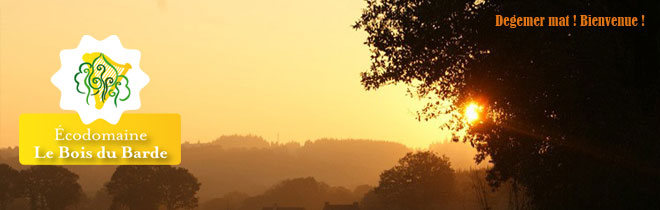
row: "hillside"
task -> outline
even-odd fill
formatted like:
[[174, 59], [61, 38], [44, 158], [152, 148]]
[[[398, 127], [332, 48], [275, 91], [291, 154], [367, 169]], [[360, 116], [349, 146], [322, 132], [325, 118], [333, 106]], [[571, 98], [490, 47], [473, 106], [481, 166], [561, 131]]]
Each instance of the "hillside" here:
[[[383, 141], [346, 139], [342, 140], [332, 139], [320, 139], [303, 143], [271, 143], [258, 136], [223, 136], [209, 143], [182, 143], [182, 161], [181, 166], [186, 168], [199, 179], [202, 184], [199, 194], [202, 201], [220, 197], [229, 192], [238, 192], [254, 195], [262, 193], [274, 184], [293, 177], [314, 177], [318, 180], [333, 186], [342, 186], [351, 189], [363, 184], [376, 185], [380, 172], [393, 166], [397, 160], [412, 150], [402, 144]], [[80, 176], [79, 182], [88, 195], [94, 195], [109, 179], [116, 166], [65, 166]], [[440, 154], [446, 154], [452, 160], [456, 159], [459, 164], [452, 164], [456, 168], [467, 168], [471, 160], [471, 147], [452, 142], [451, 145], [435, 144], [430, 148]], [[24, 169], [28, 167], [18, 164], [18, 148], [6, 148], [0, 150], [0, 162], [6, 163], [17, 169]]]

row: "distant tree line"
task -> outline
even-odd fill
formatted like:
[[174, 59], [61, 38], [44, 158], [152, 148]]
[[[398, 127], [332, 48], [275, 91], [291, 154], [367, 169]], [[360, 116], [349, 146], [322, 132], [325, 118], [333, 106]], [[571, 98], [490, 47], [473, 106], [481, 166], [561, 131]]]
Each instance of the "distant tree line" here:
[[[186, 168], [167, 166], [119, 166], [104, 187], [91, 199], [85, 197], [78, 182], [78, 176], [67, 169], [59, 166], [34, 166], [22, 171], [15, 170], [5, 164], [0, 164], [0, 201], [1, 209], [101, 209], [119, 210], [123, 209], [136, 210], [179, 209], [222, 210], [257, 210], [267, 207], [277, 206], [302, 207], [309, 210], [321, 210], [326, 202], [334, 204], [350, 204], [358, 201], [361, 210], [430, 210], [453, 209], [485, 210], [494, 209], [529, 209], [524, 190], [511, 184], [500, 186], [497, 191], [486, 184], [485, 170], [454, 171], [447, 157], [438, 155], [431, 151], [409, 152], [401, 158], [396, 165], [382, 172], [377, 186], [360, 185], [351, 190], [344, 187], [331, 186], [312, 177], [286, 179], [274, 185], [264, 192], [253, 196], [239, 192], [232, 192], [198, 205], [197, 193], [201, 185]], [[23, 202], [11, 202], [19, 197]], [[225, 187], [220, 184], [208, 187]]]
[[24, 197], [29, 200], [29, 205], [32, 210], [42, 209], [61, 210], [77, 202], [83, 193], [80, 186], [77, 182], [78, 176], [63, 167], [55, 166], [34, 166], [26, 170], [18, 171], [5, 164], [0, 164], [0, 209], [8, 209], [8, 207], [14, 199]]
[[[180, 166], [186, 168], [208, 187], [201, 188], [197, 194], [202, 202], [235, 191], [251, 195], [256, 195], [262, 193], [275, 183], [291, 178], [302, 177], [313, 177], [334, 186], [354, 187], [361, 184], [375, 185], [378, 181], [378, 174], [396, 164], [397, 160], [413, 150], [400, 143], [370, 140], [346, 139], [319, 139], [302, 143], [279, 143], [269, 142], [261, 138], [246, 136], [223, 136], [214, 142], [195, 144], [182, 144], [182, 153], [184, 157]], [[93, 199], [97, 191], [102, 189], [115, 171], [116, 166], [63, 166], [80, 177], [78, 181], [86, 195]], [[475, 166], [473, 158], [475, 151], [468, 145], [460, 143], [431, 144], [428, 149], [447, 156], [451, 159], [452, 167], [457, 170], [487, 166]], [[0, 152], [0, 163], [6, 163], [16, 169], [25, 169], [30, 166], [19, 165], [18, 156], [18, 148], [2, 148]], [[213, 167], [209, 167], [209, 163], [213, 163]]]
[[[110, 209], [151, 210], [158, 210], [161, 206], [169, 210], [180, 209], [191, 209], [197, 207], [198, 201], [196, 194], [199, 189], [200, 185], [196, 178], [185, 169], [168, 166], [119, 166], [104, 189], [112, 198]], [[78, 175], [61, 166], [38, 165], [21, 171], [16, 170], [5, 164], [0, 164], [0, 210], [10, 209], [53, 210], [59, 210], [70, 209], [74, 207], [85, 198], [78, 180]], [[19, 198], [27, 199], [27, 204], [23, 206], [19, 204], [13, 205], [13, 201]]]
[[512, 183], [503, 184], [497, 190], [487, 185], [485, 169], [480, 169], [461, 171], [456, 171], [452, 168], [448, 158], [429, 151], [409, 152], [403, 156], [396, 165], [382, 172], [377, 186], [360, 185], [351, 190], [344, 187], [333, 187], [312, 177], [305, 177], [283, 180], [261, 194], [252, 196], [239, 192], [230, 192], [221, 197], [210, 200], [200, 205], [201, 210], [258, 210], [268, 207], [299, 207], [308, 210], [321, 210], [325, 201], [334, 204], [349, 204], [357, 201], [361, 210], [432, 210], [453, 209], [476, 210], [509, 209], [517, 210], [530, 209], [529, 203], [522, 188], [514, 187]]

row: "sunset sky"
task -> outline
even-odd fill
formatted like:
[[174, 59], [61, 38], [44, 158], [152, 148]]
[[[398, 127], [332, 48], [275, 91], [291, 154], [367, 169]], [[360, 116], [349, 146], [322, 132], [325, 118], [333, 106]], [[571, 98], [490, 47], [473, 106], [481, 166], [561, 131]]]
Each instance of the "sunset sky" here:
[[369, 68], [370, 60], [368, 48], [363, 44], [367, 33], [350, 28], [360, 15], [365, 3], [359, 0], [314, 1], [302, 0], [280, 1], [122, 1], [70, 1], [66, 6], [59, 1], [1, 0], [0, 13], [0, 147], [18, 145], [18, 121], [20, 113], [46, 113], [69, 112], [59, 109], [60, 92], [49, 80], [60, 67], [59, 52], [63, 49], [75, 48], [83, 35], [90, 35], [100, 40], [114, 34], [119, 36], [125, 48], [141, 50], [141, 68], [152, 80], [141, 92], [142, 108], [128, 113], [179, 113], [182, 117], [182, 141], [209, 141], [224, 134], [254, 134], [275, 142], [278, 132], [280, 141], [306, 141], [324, 137], [337, 138], [363, 138], [394, 141], [418, 148], [426, 148], [428, 144], [448, 139], [448, 132], [439, 129], [440, 122], [417, 122], [414, 113], [422, 104], [406, 96], [404, 87], [386, 87], [376, 91], [365, 91], [360, 83], [359, 73]]

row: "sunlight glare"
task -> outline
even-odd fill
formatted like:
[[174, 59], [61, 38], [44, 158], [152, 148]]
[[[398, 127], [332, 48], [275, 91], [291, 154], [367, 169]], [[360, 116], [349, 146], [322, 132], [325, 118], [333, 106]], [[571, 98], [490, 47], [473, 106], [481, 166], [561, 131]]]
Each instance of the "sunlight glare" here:
[[479, 117], [479, 116], [483, 109], [484, 108], [476, 103], [472, 102], [467, 105], [465, 109], [464, 116], [466, 121], [471, 124], [480, 118]]

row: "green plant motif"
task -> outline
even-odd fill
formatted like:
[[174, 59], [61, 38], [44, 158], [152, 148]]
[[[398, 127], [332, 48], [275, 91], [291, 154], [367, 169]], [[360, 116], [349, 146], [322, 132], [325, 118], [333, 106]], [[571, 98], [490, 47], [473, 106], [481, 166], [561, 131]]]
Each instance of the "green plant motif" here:
[[[103, 53], [88, 53], [83, 56], [83, 60], [84, 62], [79, 65], [78, 71], [74, 76], [74, 80], [76, 83], [76, 90], [81, 94], [86, 94], [86, 102], [89, 106], [90, 95], [94, 97], [96, 102], [96, 108], [101, 109], [107, 100], [112, 100], [116, 108], [117, 106], [117, 101], [125, 101], [131, 96], [131, 91], [128, 86], [129, 80], [124, 74], [131, 68], [130, 64], [121, 65], [117, 64], [110, 59]], [[124, 89], [126, 93], [125, 97], [120, 98], [120, 89]], [[81, 84], [83, 84], [87, 91], [80, 91]]]

